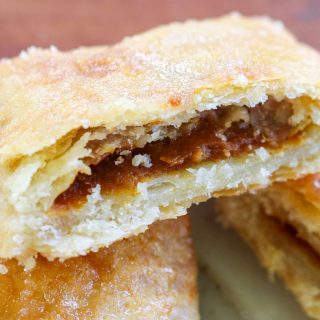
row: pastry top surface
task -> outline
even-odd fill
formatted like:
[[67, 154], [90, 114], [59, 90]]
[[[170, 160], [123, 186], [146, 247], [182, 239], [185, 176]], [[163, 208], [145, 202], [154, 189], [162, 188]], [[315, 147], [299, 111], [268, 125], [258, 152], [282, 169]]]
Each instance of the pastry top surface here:
[[263, 17], [257, 18], [249, 18], [233, 14], [221, 18], [170, 24], [126, 39], [116, 45], [77, 49], [69, 52], [61, 52], [53, 48], [47, 50], [32, 48], [12, 59], [3, 59], [0, 64], [0, 151], [1, 161], [15, 161], [21, 157], [30, 155], [53, 145], [60, 139], [69, 133], [80, 128], [103, 127], [111, 131], [115, 129], [154, 123], [179, 123], [183, 117], [189, 117], [197, 111], [211, 109], [221, 105], [239, 104], [253, 106], [266, 100], [268, 95], [281, 99], [285, 97], [292, 98], [305, 95], [315, 99], [320, 98], [320, 57], [314, 50], [300, 43], [279, 23]]

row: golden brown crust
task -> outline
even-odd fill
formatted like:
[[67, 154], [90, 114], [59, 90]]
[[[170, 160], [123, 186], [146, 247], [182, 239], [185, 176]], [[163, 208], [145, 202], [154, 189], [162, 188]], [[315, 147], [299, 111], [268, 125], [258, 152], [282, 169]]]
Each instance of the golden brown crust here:
[[311, 204], [320, 209], [320, 174], [310, 174], [312, 175], [307, 175], [302, 178], [295, 180], [291, 180], [287, 182], [287, 183], [283, 185], [286, 186], [296, 192], [302, 195], [306, 201], [310, 202]]
[[[49, 258], [68, 258], [94, 250], [143, 231], [156, 220], [170, 218], [183, 214], [192, 203], [214, 196], [230, 193], [235, 194], [264, 187], [272, 182], [320, 171], [320, 126], [319, 104], [320, 92], [320, 57], [314, 50], [296, 41], [281, 24], [266, 18], [248, 18], [237, 15], [229, 15], [221, 18], [170, 24], [124, 40], [119, 44], [108, 47], [84, 48], [64, 53], [53, 50], [30, 50], [11, 60], [1, 61], [0, 66], [0, 209], [2, 223], [0, 227], [0, 257], [25, 259], [37, 253]], [[133, 191], [125, 189], [113, 194], [104, 193], [100, 185], [95, 185], [82, 207], [71, 207], [64, 216], [55, 215], [52, 208], [55, 199], [71, 185], [79, 173], [90, 175], [90, 164], [124, 146], [126, 139], [135, 147], [142, 135], [145, 144], [171, 136], [168, 128], [180, 128], [182, 123], [190, 124], [200, 112], [224, 106], [255, 107], [260, 103], [266, 104], [272, 100], [277, 102], [272, 108], [280, 109], [278, 102], [292, 105], [293, 113], [289, 120], [299, 135], [299, 139], [287, 139], [276, 149], [263, 149], [249, 150], [240, 156], [204, 163], [141, 181]], [[118, 135], [119, 142], [112, 139]]]
[[[30, 155], [54, 143], [63, 136], [77, 128], [103, 126], [110, 130], [120, 126], [137, 126], [156, 121], [174, 122], [175, 117], [186, 112], [192, 113], [197, 109], [206, 109], [236, 101], [243, 104], [253, 105], [271, 95], [281, 98], [285, 96], [292, 98], [303, 94], [319, 100], [320, 66], [320, 59], [317, 53], [308, 47], [297, 42], [279, 22], [273, 22], [266, 18], [247, 18], [236, 15], [230, 15], [214, 20], [194, 21], [170, 24], [124, 40], [115, 46], [107, 47], [83, 48], [65, 53], [54, 50], [32, 49], [11, 60], [5, 60], [0, 65], [0, 103], [1, 107], [0, 150], [1, 160], [14, 159], [22, 155]], [[255, 94], [251, 91], [256, 88]]]
[[290, 228], [284, 227], [276, 220], [266, 214], [253, 195], [246, 195], [242, 197], [218, 199], [217, 204], [220, 214], [220, 218], [224, 224], [235, 228], [249, 245], [253, 248], [263, 266], [269, 271], [270, 275], [276, 274], [283, 279], [286, 285], [295, 295], [308, 315], [315, 319], [320, 319], [320, 304], [319, 300], [320, 284], [320, 256], [306, 243], [301, 241]]
[[320, 205], [319, 174], [309, 175], [297, 180], [290, 180], [284, 183], [278, 183], [268, 188], [258, 191], [255, 197], [254, 201], [260, 204], [264, 211], [269, 215], [274, 217], [283, 223], [292, 225], [295, 229], [299, 237], [308, 243], [316, 251], [320, 254], [320, 214], [319, 216]]
[[61, 263], [57, 261], [49, 262], [41, 257], [37, 259], [37, 264], [31, 272], [25, 272], [14, 260], [2, 261], [1, 272], [5, 266], [9, 271], [5, 274], [0, 276], [0, 313], [2, 319], [69, 319], [90, 320], [99, 319], [198, 319], [196, 279], [196, 264], [190, 234], [190, 223], [187, 216], [179, 219], [159, 222], [153, 225], [143, 234], [116, 243], [107, 249], [102, 249], [96, 253], [91, 253], [87, 256], [74, 258]]

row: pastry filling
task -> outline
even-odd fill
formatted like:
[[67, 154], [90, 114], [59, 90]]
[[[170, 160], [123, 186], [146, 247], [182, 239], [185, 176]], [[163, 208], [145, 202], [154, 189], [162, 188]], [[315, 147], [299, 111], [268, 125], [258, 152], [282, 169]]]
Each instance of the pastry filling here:
[[253, 108], [238, 106], [222, 106], [215, 110], [204, 111], [187, 123], [181, 125], [170, 137], [166, 136], [159, 140], [148, 143], [140, 147], [125, 145], [118, 148], [111, 154], [99, 157], [97, 163], [91, 163], [91, 175], [79, 174], [71, 186], [56, 198], [54, 207], [63, 207], [69, 204], [81, 203], [96, 185], [100, 184], [102, 193], [110, 193], [122, 190], [134, 190], [138, 182], [164, 174], [191, 167], [204, 162], [224, 159], [241, 155], [261, 147], [274, 148], [280, 147], [286, 139], [299, 137], [299, 130], [290, 124], [290, 118], [293, 114], [293, 109], [291, 103], [287, 101], [277, 102], [270, 98], [266, 103], [258, 105]]

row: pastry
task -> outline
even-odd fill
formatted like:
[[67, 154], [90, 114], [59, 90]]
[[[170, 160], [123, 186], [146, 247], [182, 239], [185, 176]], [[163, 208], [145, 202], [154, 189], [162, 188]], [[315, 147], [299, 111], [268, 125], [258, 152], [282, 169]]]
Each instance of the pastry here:
[[260, 190], [255, 194], [248, 194], [230, 198], [220, 198], [216, 202], [219, 219], [226, 225], [235, 228], [254, 250], [262, 264], [268, 271], [270, 275], [276, 274], [284, 281], [288, 289], [292, 291], [308, 315], [315, 319], [320, 319], [320, 304], [319, 300], [320, 282], [320, 247], [319, 243], [320, 227], [320, 193], [319, 174], [307, 176], [298, 180], [284, 183], [278, 183], [264, 190]]
[[50, 259], [58, 257], [62, 259], [84, 254], [143, 231], [156, 220], [172, 218], [185, 213], [189, 206], [213, 196], [230, 195], [267, 186], [271, 182], [320, 171], [320, 160], [317, 156], [320, 151], [320, 56], [316, 51], [298, 42], [280, 23], [264, 18], [249, 18], [234, 14], [221, 18], [170, 24], [124, 40], [113, 46], [82, 48], [67, 52], [61, 52], [54, 48], [47, 50], [32, 48], [13, 59], [4, 59], [0, 64], [0, 204], [2, 223], [0, 227], [1, 240], [0, 257], [24, 260], [38, 253]]
[[174, 320], [199, 319], [196, 281], [197, 277], [195, 256], [192, 245], [190, 234], [190, 223], [187, 217], [182, 217], [176, 220], [168, 220], [155, 223], [143, 234], [117, 242], [108, 248], [104, 248], [95, 253], [90, 253], [86, 256], [72, 258], [61, 263], [57, 260], [49, 262], [43, 257], [37, 257], [37, 263], [31, 271], [24, 271], [15, 259], [1, 261], [0, 270], [0, 307], [1, 319], [13, 320], [36, 319], [66, 319], [70, 320], [119, 319], [170, 319]]

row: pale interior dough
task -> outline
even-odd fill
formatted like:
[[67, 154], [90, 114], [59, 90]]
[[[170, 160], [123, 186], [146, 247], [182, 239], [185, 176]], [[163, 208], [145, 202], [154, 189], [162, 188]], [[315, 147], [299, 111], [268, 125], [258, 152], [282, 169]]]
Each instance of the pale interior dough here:
[[[11, 232], [10, 236], [11, 242], [6, 242], [6, 246], [1, 247], [0, 256], [9, 256], [16, 255], [21, 257], [39, 252], [49, 258], [59, 257], [63, 259], [85, 253], [90, 250], [96, 250], [102, 246], [108, 245], [117, 240], [144, 231], [150, 224], [159, 219], [171, 218], [185, 213], [185, 209], [193, 203], [205, 200], [213, 195], [238, 194], [248, 189], [252, 190], [266, 186], [272, 181], [289, 178], [297, 175], [320, 170], [320, 160], [318, 156], [320, 149], [320, 132], [316, 125], [305, 133], [302, 145], [289, 144], [280, 151], [276, 152], [270, 152], [261, 148], [249, 154], [236, 159], [229, 159], [184, 170], [176, 174], [164, 175], [138, 184], [137, 194], [133, 196], [124, 192], [111, 196], [101, 194], [99, 185], [94, 189], [92, 194], [88, 196], [87, 202], [82, 208], [69, 211], [67, 215], [54, 215], [49, 212], [36, 211], [16, 214], [6, 215], [4, 221], [7, 219], [6, 232]], [[7, 210], [2, 212], [11, 212]], [[2, 205], [6, 204], [5, 200]]]

